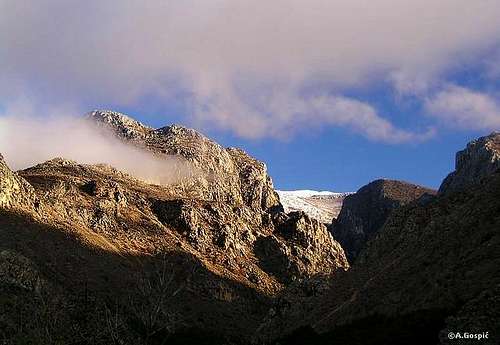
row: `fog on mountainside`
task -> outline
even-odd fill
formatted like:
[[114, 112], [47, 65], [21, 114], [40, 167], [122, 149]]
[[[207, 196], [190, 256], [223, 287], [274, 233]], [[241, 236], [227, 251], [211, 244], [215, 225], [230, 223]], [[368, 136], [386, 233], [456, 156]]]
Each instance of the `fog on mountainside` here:
[[58, 116], [47, 119], [32, 117], [21, 117], [9, 116], [0, 118], [0, 149], [10, 167], [14, 170], [23, 169], [57, 157], [74, 160], [80, 163], [93, 164], [108, 164], [135, 177], [151, 183], [162, 184], [169, 184], [178, 182], [191, 176], [193, 172], [188, 163], [184, 160], [174, 156], [168, 156], [156, 157], [150, 153], [123, 142], [110, 133], [83, 118], [64, 116]]

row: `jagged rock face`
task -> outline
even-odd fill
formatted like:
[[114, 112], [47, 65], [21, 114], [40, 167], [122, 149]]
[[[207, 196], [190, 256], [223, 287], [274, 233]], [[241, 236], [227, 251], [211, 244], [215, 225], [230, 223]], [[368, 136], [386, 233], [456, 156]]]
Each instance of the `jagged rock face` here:
[[279, 201], [279, 197], [273, 187], [272, 181], [270, 177], [267, 173], [267, 168], [265, 164], [255, 159], [244, 152], [243, 150], [235, 148], [228, 148], [227, 151], [232, 158], [239, 176], [240, 184], [240, 189], [243, 200], [245, 204], [255, 209], [271, 210], [282, 211], [282, 207]]
[[2, 155], [0, 153], [0, 207], [6, 208], [13, 207], [32, 206], [34, 202], [34, 192], [31, 186], [24, 180], [11, 171], [5, 162]]
[[456, 156], [455, 171], [449, 174], [442, 183], [439, 189], [440, 194], [459, 191], [469, 185], [476, 184], [483, 178], [492, 174], [500, 169], [500, 132], [494, 132], [488, 136], [482, 137], [469, 143], [464, 150], [457, 152]]
[[[148, 128], [118, 112], [94, 111], [88, 115], [91, 119], [110, 128], [122, 139], [129, 140], [158, 154], [167, 154], [180, 155], [192, 163], [201, 171], [200, 183], [194, 188], [201, 190], [200, 194], [206, 202], [199, 200], [195, 203], [186, 201], [176, 202], [158, 200], [154, 202], [155, 209], [164, 223], [177, 224], [185, 235], [189, 233], [190, 241], [201, 248], [209, 248], [215, 244], [222, 244], [226, 250], [230, 242], [232, 248], [238, 248], [243, 256], [241, 235], [247, 243], [249, 239], [271, 238], [274, 224], [270, 219], [275, 213], [283, 211], [278, 195], [274, 189], [265, 164], [251, 157], [240, 149], [234, 148], [225, 149], [194, 130], [175, 125], [156, 129]], [[288, 239], [278, 236], [280, 245], [288, 258], [283, 262], [284, 267], [275, 267], [270, 270], [287, 271], [298, 252], [306, 259], [298, 264], [294, 273], [285, 273], [290, 277], [298, 278], [317, 273], [320, 267], [328, 267], [327, 271], [348, 267], [345, 261], [342, 248], [317, 224], [306, 217], [307, 221], [302, 226], [303, 230], [313, 229], [308, 235], [311, 239], [315, 236], [321, 241], [313, 246], [308, 245], [299, 251], [296, 246], [292, 253], [289, 244], [284, 244]], [[200, 226], [200, 222], [218, 230], [216, 235], [206, 230], [207, 226]], [[294, 217], [291, 217], [287, 224], [293, 227]], [[265, 230], [259, 234], [249, 228]], [[303, 217], [297, 217], [296, 221], [304, 221]], [[306, 255], [310, 256], [311, 262], [307, 261]], [[322, 264], [311, 264], [315, 260]]]
[[374, 181], [358, 190], [355, 194], [350, 195], [345, 198], [341, 211], [338, 218], [334, 220], [330, 228], [335, 238], [342, 246], [346, 252], [349, 262], [353, 262], [367, 241], [373, 237], [383, 225], [392, 211], [399, 207], [417, 199], [425, 194], [434, 195], [435, 191], [416, 185], [401, 181], [381, 179]]
[[287, 283], [305, 277], [304, 272], [308, 272], [305, 276], [310, 277], [317, 274], [326, 275], [332, 274], [340, 268], [346, 270], [349, 266], [344, 255], [338, 255], [343, 251], [340, 245], [333, 238], [324, 225], [317, 220], [310, 218], [303, 212], [293, 212], [286, 214], [281, 212], [273, 215], [273, 223], [277, 231], [270, 235], [258, 238], [255, 244], [255, 252], [265, 270], [274, 275], [283, 282]]
[[241, 150], [232, 148], [226, 149], [194, 130], [175, 125], [155, 129], [145, 126], [134, 120], [120, 113], [108, 111], [95, 111], [88, 114], [88, 118], [105, 128], [111, 130], [121, 139], [147, 149], [158, 155], [174, 155], [182, 157], [191, 163], [195, 170], [193, 178], [191, 182], [194, 193], [205, 199], [232, 203], [237, 205], [243, 203], [250, 207], [266, 209], [280, 207], [279, 198], [274, 190], [271, 178], [267, 174], [267, 169], [265, 164], [251, 157]]
[[[107, 293], [114, 299], [126, 291], [132, 294], [140, 293], [133, 289], [135, 276], [144, 269], [138, 263], [143, 262], [162, 262], [157, 257], [167, 257], [167, 264], [178, 268], [171, 283], [173, 291], [180, 290], [174, 298], [170, 298], [165, 308], [183, 318], [183, 325], [241, 336], [250, 333], [259, 315], [266, 312], [267, 298], [282, 289], [281, 283], [273, 276], [262, 270], [254, 255], [252, 242], [257, 235], [272, 233], [274, 228], [262, 226], [260, 214], [247, 207], [235, 207], [226, 203], [177, 198], [175, 187], [149, 185], [107, 166], [82, 165], [63, 159], [55, 159], [20, 172], [21, 176], [31, 183], [44, 205], [43, 211], [38, 218], [50, 229], [30, 235], [43, 240], [38, 240], [20, 254], [29, 253], [44, 269], [49, 271], [62, 290], [70, 289], [72, 294], [80, 295], [86, 286], [104, 299]], [[9, 215], [2, 214], [0, 224], [0, 241], [16, 247], [32, 242], [29, 237], [22, 237], [16, 242], [11, 233], [16, 233], [15, 228], [10, 229]], [[72, 249], [44, 237], [58, 235], [77, 237], [79, 245]], [[79, 246], [93, 248], [111, 258], [94, 264], [92, 271], [87, 268], [94, 259], [92, 254], [86, 254]], [[37, 247], [56, 246], [58, 251], [54, 253]], [[42, 252], [50, 253], [47, 262], [38, 259]], [[21, 225], [22, 232], [30, 230], [31, 226]], [[126, 303], [129, 297], [125, 296], [118, 300]], [[123, 258], [117, 265], [115, 258]], [[132, 266], [128, 259], [137, 264]]]

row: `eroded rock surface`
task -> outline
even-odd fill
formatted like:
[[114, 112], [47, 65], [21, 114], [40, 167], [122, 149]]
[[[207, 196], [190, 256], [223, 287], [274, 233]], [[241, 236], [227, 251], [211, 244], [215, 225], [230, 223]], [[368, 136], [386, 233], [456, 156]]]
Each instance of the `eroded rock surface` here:
[[[453, 189], [431, 197], [432, 191], [397, 181], [376, 181], [357, 192], [343, 210], [338, 223], [355, 230], [333, 233], [353, 240], [355, 250], [360, 242], [365, 243], [351, 269], [340, 245], [321, 223], [301, 212], [284, 213], [264, 164], [237, 149], [225, 149], [197, 132], [178, 126], [151, 129], [117, 112], [94, 112], [88, 117], [124, 141], [159, 158], [180, 157], [198, 170], [192, 181], [163, 185], [149, 184], [106, 165], [84, 165], [60, 157], [14, 174], [0, 159], [0, 325], [6, 337], [20, 342], [55, 343], [46, 330], [57, 330], [58, 339], [97, 344], [150, 344], [174, 341], [202, 343], [214, 336], [213, 344], [274, 344], [277, 339], [289, 339], [278, 343], [337, 344], [357, 344], [369, 339], [375, 344], [404, 343], [409, 339], [423, 344], [444, 342], [443, 332], [456, 327], [469, 327], [474, 331], [484, 325], [493, 327], [497, 324], [500, 253], [500, 176], [497, 168], [484, 168], [495, 164], [494, 139], [479, 139], [484, 147], [475, 147], [473, 152], [488, 152], [483, 160], [481, 154], [465, 155], [454, 177], [463, 176]], [[38, 293], [41, 279], [51, 285], [51, 300]]]

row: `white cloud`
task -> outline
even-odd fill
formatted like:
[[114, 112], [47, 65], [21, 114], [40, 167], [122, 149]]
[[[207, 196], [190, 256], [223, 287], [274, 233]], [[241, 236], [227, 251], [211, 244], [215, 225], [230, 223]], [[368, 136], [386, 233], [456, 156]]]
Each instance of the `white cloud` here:
[[313, 101], [318, 117], [322, 118], [326, 123], [342, 125], [346, 126], [357, 132], [358, 132], [371, 139], [376, 140], [395, 143], [406, 142], [410, 141], [415, 142], [425, 140], [433, 136], [436, 131], [432, 128], [428, 128], [425, 132], [419, 133], [398, 129], [388, 121], [378, 115], [374, 108], [364, 103], [344, 97], [324, 97], [318, 98]]
[[496, 130], [500, 128], [500, 104], [492, 97], [487, 94], [475, 91], [462, 87], [454, 85], [449, 85], [433, 97], [427, 100], [425, 106], [427, 111], [433, 116], [441, 120], [443, 124], [449, 127], [456, 127], [464, 129], [491, 130]]
[[[229, 130], [246, 137], [279, 136], [283, 133], [320, 125], [345, 126], [375, 140], [398, 141], [412, 137], [412, 133], [396, 128], [372, 110], [376, 130], [372, 130], [362, 121], [367, 115], [350, 115], [348, 121], [335, 109], [308, 112], [314, 107], [310, 100], [328, 94], [342, 95], [345, 90], [368, 85], [374, 81], [390, 79], [400, 92], [420, 92], [435, 75], [449, 69], [498, 42], [500, 35], [500, 1], [432, 0], [397, 1], [393, 0], [364, 1], [358, 0], [277, 0], [271, 1], [215, 0], [131, 1], [0, 0], [0, 95], [6, 103], [23, 93], [44, 103], [55, 104], [61, 100], [79, 105], [105, 103], [135, 104], [141, 96], [154, 95], [168, 102], [183, 94], [181, 101], [192, 106], [194, 120]], [[314, 91], [314, 96], [303, 96], [305, 88]]]
[[326, 125], [333, 125], [347, 128], [372, 140], [394, 143], [425, 140], [434, 135], [434, 129], [429, 129], [422, 133], [403, 130], [396, 127], [382, 116], [369, 104], [350, 98], [339, 95], [320, 95], [304, 96], [292, 90], [283, 91], [281, 87], [278, 91], [253, 95], [252, 107], [241, 101], [241, 97], [233, 95], [230, 90], [205, 102], [195, 102], [195, 104], [204, 104], [192, 110], [196, 121], [203, 126], [232, 129], [239, 135], [251, 138], [258, 138], [262, 136], [267, 136], [284, 139], [292, 136], [298, 132], [313, 129], [318, 129]]

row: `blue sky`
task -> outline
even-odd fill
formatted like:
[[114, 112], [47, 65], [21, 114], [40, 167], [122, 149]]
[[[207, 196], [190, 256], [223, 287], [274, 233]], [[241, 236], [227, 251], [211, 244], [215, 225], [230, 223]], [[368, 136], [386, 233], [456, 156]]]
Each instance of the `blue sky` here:
[[[155, 127], [176, 123], [198, 129], [224, 146], [237, 146], [266, 162], [277, 187], [281, 189], [311, 189], [352, 191], [374, 179], [384, 177], [404, 180], [437, 188], [444, 177], [453, 169], [455, 152], [472, 139], [500, 128], [500, 2], [492, 0], [472, 2], [464, 0], [412, 1], [378, 0], [369, 2], [358, 0], [254, 1], [118, 1], [114, 0], [77, 2], [57, 0], [28, 1], [2, 0], [0, 7], [0, 151], [15, 157], [24, 154], [6, 147], [25, 147], [5, 140], [13, 122], [23, 118], [75, 117], [97, 108], [119, 110]], [[54, 131], [53, 135], [67, 146], [76, 145], [67, 134]], [[50, 143], [42, 142], [34, 134], [33, 146], [48, 147]], [[56, 155], [58, 146], [54, 144], [49, 153]]]

